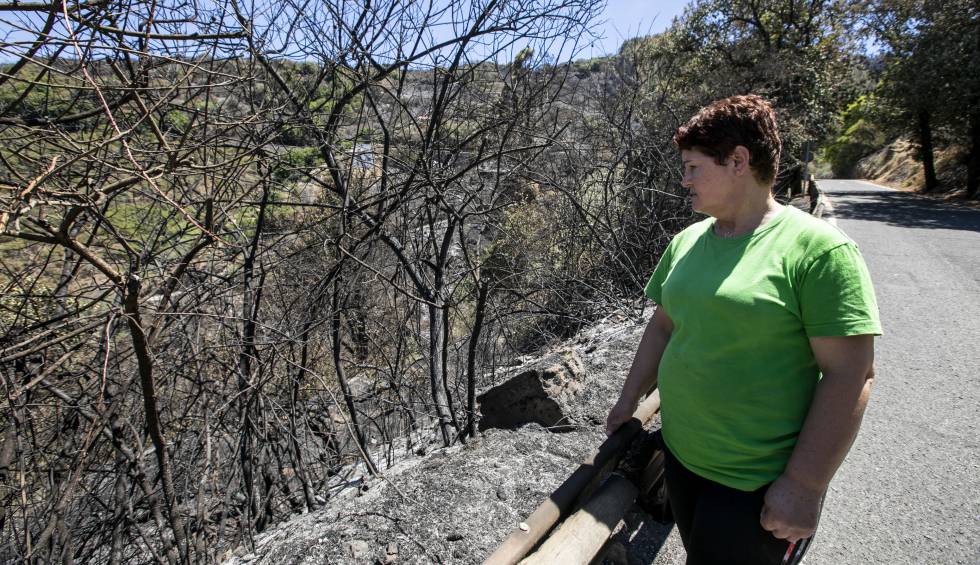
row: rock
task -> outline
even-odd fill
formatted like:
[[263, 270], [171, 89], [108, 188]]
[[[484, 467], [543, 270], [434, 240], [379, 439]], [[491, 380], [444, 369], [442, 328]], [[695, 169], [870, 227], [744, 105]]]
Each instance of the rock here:
[[392, 564], [397, 562], [399, 555], [398, 543], [392, 542], [387, 544], [386, 555], [384, 562], [386, 564]]
[[551, 355], [503, 383], [486, 391], [477, 398], [482, 416], [479, 429], [498, 428], [514, 429], [529, 423], [536, 423], [551, 431], [568, 431], [573, 429], [573, 401], [582, 389], [586, 375], [583, 362], [575, 351], [570, 350]]
[[508, 500], [510, 498], [510, 494], [509, 489], [503, 485], [499, 485], [496, 490], [496, 495], [499, 500], [504, 501]]
[[453, 542], [460, 541], [464, 538], [463, 534], [458, 532], [454, 532], [447, 535], [447, 541]]
[[370, 548], [368, 542], [361, 540], [353, 540], [348, 543], [348, 551], [351, 558], [357, 562], [369, 560], [370, 558]]

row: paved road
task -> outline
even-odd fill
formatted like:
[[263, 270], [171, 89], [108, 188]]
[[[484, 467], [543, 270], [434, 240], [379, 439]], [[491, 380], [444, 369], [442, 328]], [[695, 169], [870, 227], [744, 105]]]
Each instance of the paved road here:
[[876, 347], [877, 378], [863, 426], [853, 448], [831, 486], [817, 538], [806, 561], [810, 565], [862, 564], [980, 564], [980, 210], [959, 208], [860, 181], [821, 181], [821, 187], [831, 199], [838, 225], [859, 244], [875, 283], [884, 332]]

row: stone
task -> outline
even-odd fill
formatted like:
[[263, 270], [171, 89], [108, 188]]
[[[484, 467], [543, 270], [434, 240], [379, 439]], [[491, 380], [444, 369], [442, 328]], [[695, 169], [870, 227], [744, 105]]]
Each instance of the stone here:
[[501, 485], [496, 488], [496, 495], [499, 500], [503, 501], [507, 501], [510, 497], [510, 493], [506, 486]]
[[361, 540], [352, 540], [348, 545], [349, 554], [354, 561], [364, 561], [370, 559], [370, 548], [368, 542]]
[[397, 542], [390, 542], [387, 544], [386, 555], [384, 562], [386, 564], [392, 564], [397, 562], [399, 555], [399, 550]]
[[484, 392], [477, 398], [482, 416], [479, 425], [481, 430], [492, 428], [514, 429], [535, 422], [551, 432], [570, 431], [574, 428], [572, 403], [584, 386], [585, 374], [584, 364], [575, 350], [568, 350], [547, 356], [538, 363], [521, 371], [503, 383]]

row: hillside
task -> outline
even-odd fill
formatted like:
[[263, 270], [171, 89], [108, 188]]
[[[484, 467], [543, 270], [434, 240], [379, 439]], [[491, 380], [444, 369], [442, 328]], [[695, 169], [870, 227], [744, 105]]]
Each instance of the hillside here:
[[[862, 178], [897, 189], [914, 191], [921, 190], [925, 183], [922, 164], [917, 154], [918, 149], [913, 142], [905, 138], [899, 138], [871, 154], [859, 160], [852, 173], [853, 178]], [[962, 146], [952, 145], [937, 149], [935, 153], [936, 172], [939, 183], [938, 192], [953, 196], [961, 194], [966, 188], [967, 168], [964, 161], [966, 151]]]
[[[481, 563], [504, 537], [559, 485], [605, 438], [602, 431], [606, 412], [614, 402], [652, 309], [638, 318], [617, 314], [500, 375], [501, 383], [556, 355], [572, 355], [584, 361], [579, 391], [566, 406], [574, 414], [572, 430], [556, 433], [533, 422], [514, 429], [489, 429], [467, 444], [441, 448], [437, 442], [427, 454], [409, 456], [385, 471], [385, 478], [368, 482], [353, 468], [328, 487], [329, 501], [318, 511], [294, 517], [255, 537], [255, 548], [240, 547], [232, 551], [228, 565], [252, 565], [282, 563]], [[672, 529], [648, 520], [643, 511], [634, 506], [611, 543], [607, 563], [650, 562]], [[664, 550], [655, 563], [669, 563], [672, 553]]]

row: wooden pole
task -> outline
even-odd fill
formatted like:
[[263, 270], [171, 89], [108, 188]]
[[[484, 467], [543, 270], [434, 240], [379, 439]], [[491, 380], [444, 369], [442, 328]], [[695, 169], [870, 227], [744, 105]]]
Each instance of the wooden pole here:
[[581, 464], [550, 496], [538, 506], [526, 520], [520, 524], [484, 562], [483, 565], [515, 565], [567, 514], [580, 494], [599, 478], [603, 469], [608, 469], [617, 463], [633, 439], [647, 421], [659, 411], [660, 405], [659, 391], [655, 390], [639, 405], [630, 422], [622, 426], [600, 446], [599, 450]]
[[572, 565], [588, 565], [606, 542], [619, 522], [638, 495], [638, 489], [632, 482], [621, 475], [614, 473], [602, 484], [596, 492], [582, 508], [563, 522], [557, 530], [542, 545], [538, 551], [522, 561], [520, 565], [549, 565], [553, 564]]
[[592, 497], [576, 512], [564, 521], [556, 531], [546, 539], [536, 552], [522, 561], [520, 565], [547, 565], [559, 563], [563, 565], [586, 565], [591, 564], [627, 511], [635, 502], [639, 494], [647, 492], [663, 472], [663, 451], [656, 451], [653, 457], [649, 458], [650, 452], [637, 453], [637, 459], [649, 459], [647, 465], [630, 469], [621, 468], [609, 476]]

